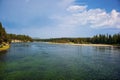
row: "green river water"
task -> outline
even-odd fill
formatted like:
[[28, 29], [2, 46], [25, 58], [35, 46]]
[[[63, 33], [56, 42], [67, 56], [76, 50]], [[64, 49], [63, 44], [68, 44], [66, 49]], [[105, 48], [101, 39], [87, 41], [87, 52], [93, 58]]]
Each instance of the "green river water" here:
[[0, 52], [0, 80], [120, 80], [120, 50], [119, 48], [111, 47], [107, 47], [79, 46], [70, 45], [58, 44], [51, 44], [38, 42], [34, 42], [32, 43], [12, 43], [10, 48], [9, 50], [4, 52]]

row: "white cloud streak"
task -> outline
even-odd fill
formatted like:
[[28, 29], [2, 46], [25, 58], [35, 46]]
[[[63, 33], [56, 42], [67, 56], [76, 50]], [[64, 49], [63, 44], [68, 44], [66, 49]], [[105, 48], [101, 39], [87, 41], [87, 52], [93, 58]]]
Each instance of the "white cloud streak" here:
[[67, 8], [68, 11], [73, 12], [80, 12], [86, 10], [87, 6], [85, 6], [73, 5], [75, 6], [71, 6]]
[[120, 12], [117, 12], [117, 11], [113, 9], [110, 13], [108, 13], [103, 9], [98, 8], [96, 9], [88, 9], [87, 11], [87, 7], [86, 5], [84, 6], [75, 5], [73, 6], [74, 5], [70, 6], [67, 8], [68, 13], [69, 11], [70, 13], [64, 16], [55, 16], [54, 18], [59, 21], [62, 27], [64, 26], [65, 27], [70, 27], [68, 28], [73, 27], [83, 27], [87, 26], [93, 28], [120, 28]]

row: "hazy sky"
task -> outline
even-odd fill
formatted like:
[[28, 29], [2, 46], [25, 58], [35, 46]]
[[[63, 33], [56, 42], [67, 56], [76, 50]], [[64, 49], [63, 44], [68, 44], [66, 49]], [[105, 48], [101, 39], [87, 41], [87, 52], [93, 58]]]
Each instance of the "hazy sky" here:
[[99, 33], [104, 34], [108, 33], [111, 34], [117, 33], [120, 32], [120, 0], [0, 0], [0, 20], [8, 33], [23, 34], [29, 35], [33, 37], [44, 38], [64, 37], [89, 37]]

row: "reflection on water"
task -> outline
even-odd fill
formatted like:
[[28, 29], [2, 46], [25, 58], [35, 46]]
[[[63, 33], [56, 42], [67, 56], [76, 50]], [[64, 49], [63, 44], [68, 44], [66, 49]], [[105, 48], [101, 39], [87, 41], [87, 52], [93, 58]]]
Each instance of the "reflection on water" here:
[[6, 60], [6, 56], [8, 51], [1, 51], [0, 54], [0, 61], [2, 61]]
[[38, 43], [14, 43], [10, 46], [12, 47], [6, 52], [0, 53], [0, 80], [120, 80], [120, 50], [119, 48], [109, 47], [102, 47], [82, 46], [77, 46], [58, 44]]

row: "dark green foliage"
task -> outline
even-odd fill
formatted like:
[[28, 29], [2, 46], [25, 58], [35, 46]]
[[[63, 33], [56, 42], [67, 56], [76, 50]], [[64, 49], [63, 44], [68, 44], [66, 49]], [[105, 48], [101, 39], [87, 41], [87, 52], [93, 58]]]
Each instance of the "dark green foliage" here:
[[11, 40], [20, 40], [24, 42], [31, 41], [32, 41], [32, 38], [26, 35], [20, 35], [12, 34], [8, 34], [8, 36], [10, 39]]
[[0, 21], [0, 44], [3, 42], [8, 42], [8, 39], [7, 34]]
[[98, 35], [97, 35], [92, 38], [91, 37], [91, 41], [92, 43], [101, 44], [118, 44], [119, 46], [120, 42], [120, 33], [112, 35], [110, 35], [106, 34], [108, 35], [102, 35], [104, 34], [100, 35], [102, 34]]

